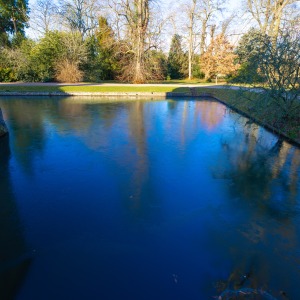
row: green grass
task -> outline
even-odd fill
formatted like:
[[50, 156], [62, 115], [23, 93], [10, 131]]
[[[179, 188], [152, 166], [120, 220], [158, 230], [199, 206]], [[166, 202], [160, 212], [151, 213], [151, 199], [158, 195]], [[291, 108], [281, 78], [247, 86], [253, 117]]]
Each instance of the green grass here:
[[[213, 85], [216, 83], [212, 82], [209, 83], [202, 79], [191, 79], [193, 80], [185, 79], [172, 79], [172, 80], [154, 81], [149, 83], [167, 84], [179, 84], [186, 85], [190, 84], [205, 85]], [[226, 84], [225, 80], [224, 82], [219, 82]]]
[[[185, 85], [190, 84], [209, 85], [214, 85], [215, 83], [215, 81], [209, 82], [203, 79], [201, 79], [195, 78], [190, 80], [188, 79], [180, 79], [160, 80], [154, 80], [146, 82], [149, 84], [176, 84]], [[113, 84], [115, 83], [118, 84], [122, 84], [122, 82], [115, 80], [104, 80], [98, 83], [101, 84], [109, 83]], [[222, 79], [223, 80], [218, 80], [218, 83], [222, 84], [226, 84], [226, 81]], [[130, 83], [126, 84], [129, 85], [130, 85]]]
[[25, 86], [5, 85], [0, 85], [0, 91], [3, 92], [52, 92], [50, 93], [57, 92], [63, 92], [67, 93], [76, 92], [87, 92], [91, 93], [96, 92], [118, 92], [122, 93], [131, 92], [154, 92], [154, 93], [158, 92], [163, 93], [170, 92], [185, 93], [189, 92], [189, 88], [185, 87], [180, 87], [176, 88], [167, 86], [142, 86], [144, 85], [138, 86], [125, 85], [119, 86], [103, 86], [99, 85], [99, 86], [86, 85], [70, 86], [66, 85], [62, 86], [46, 86], [36, 85], [38, 86], [32, 85]]

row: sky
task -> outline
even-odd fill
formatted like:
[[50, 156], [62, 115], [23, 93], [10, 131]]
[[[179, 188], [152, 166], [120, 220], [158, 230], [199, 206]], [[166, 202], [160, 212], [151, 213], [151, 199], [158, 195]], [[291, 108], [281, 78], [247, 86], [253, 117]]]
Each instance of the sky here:
[[[161, 8], [160, 11], [165, 12], [165, 14], [167, 14], [174, 9], [174, 5], [180, 3], [180, 0], [175, 2], [171, 0], [157, 0]], [[227, 7], [226, 5], [226, 10], [224, 13], [224, 17], [228, 16], [233, 12], [237, 12], [241, 5], [241, 1], [233, 0], [227, 0], [228, 2]], [[237, 23], [233, 29], [231, 36], [232, 43], [236, 43], [238, 39], [238, 35], [235, 34], [238, 32], [245, 31], [242, 25]], [[163, 38], [165, 41], [165, 48], [168, 48], [170, 43], [171, 37], [174, 33], [175, 29], [172, 27], [165, 31], [165, 35]], [[37, 39], [40, 35], [34, 28], [30, 27], [26, 30], [27, 37], [28, 35], [30, 38]], [[36, 0], [29, 0], [29, 7], [30, 7], [34, 4]], [[185, 22], [186, 20], [185, 19], [180, 17], [177, 22]], [[180, 14], [181, 5], [178, 10]], [[179, 29], [180, 28], [180, 24], [177, 24]]]

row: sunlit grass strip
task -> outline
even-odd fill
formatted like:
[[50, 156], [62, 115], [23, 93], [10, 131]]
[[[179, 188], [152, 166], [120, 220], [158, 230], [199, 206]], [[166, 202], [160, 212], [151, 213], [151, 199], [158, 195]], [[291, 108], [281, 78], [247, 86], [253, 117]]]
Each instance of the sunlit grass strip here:
[[[206, 85], [204, 86], [211, 85], [215, 85], [215, 83], [213, 82], [206, 82], [205, 80], [201, 79], [190, 79], [192, 80], [186, 79], [172, 79], [172, 80], [154, 81], [148, 83], [155, 84], [172, 84], [189, 85], [195, 85], [193, 84], [202, 85]], [[225, 84], [226, 84], [226, 82], [222, 82]], [[223, 83], [221, 82], [220, 82], [221, 84]]]
[[170, 92], [175, 93], [189, 93], [189, 87], [179, 87], [177, 88], [169, 86], [141, 86], [133, 86], [129, 85], [119, 86], [82, 86], [84, 85], [76, 86], [36, 86], [32, 85], [24, 86], [4, 85], [0, 85], [0, 92], [30, 92], [53, 93], [114, 93], [166, 93]]

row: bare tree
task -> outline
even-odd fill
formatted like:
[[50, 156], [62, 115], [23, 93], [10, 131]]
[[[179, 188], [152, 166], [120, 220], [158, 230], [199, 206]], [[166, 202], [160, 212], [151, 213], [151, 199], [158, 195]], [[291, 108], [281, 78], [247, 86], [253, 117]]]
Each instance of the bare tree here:
[[118, 25], [119, 46], [118, 53], [123, 64], [123, 72], [121, 76], [122, 80], [135, 82], [136, 83], [143, 83], [147, 80], [152, 78], [153, 74], [149, 64], [151, 64], [150, 57], [150, 49], [156, 48], [159, 35], [162, 29], [163, 24], [154, 20], [156, 19], [153, 17], [154, 1], [148, 0], [110, 0], [109, 5], [116, 17], [116, 22]]
[[145, 42], [149, 20], [149, 0], [134, 0], [132, 5], [130, 5], [127, 0], [126, 11], [126, 18], [130, 30], [130, 34], [133, 40], [134, 66], [134, 71], [133, 82], [138, 83], [144, 83], [146, 79], [144, 75], [145, 73], [144, 64]]
[[86, 37], [88, 34], [92, 33], [97, 26], [98, 22], [98, 18], [100, 15], [100, 5], [98, 0], [60, 0], [60, 6], [59, 13], [66, 26], [71, 30], [80, 32], [82, 38]]
[[233, 12], [230, 16], [223, 20], [223, 22], [221, 22], [221, 34], [225, 36], [226, 36], [229, 28], [231, 24], [236, 17], [236, 14]]
[[105, 12], [105, 16], [111, 25], [116, 37], [116, 40], [119, 41], [123, 39], [124, 23], [123, 10], [120, 1], [116, 0], [107, 0], [107, 6]]
[[39, 0], [31, 7], [30, 12], [30, 21], [34, 28], [34, 29], [43, 34], [44, 34], [56, 27], [55, 24], [57, 21], [58, 6], [51, 0]]
[[299, 104], [300, 88], [299, 82], [300, 74], [300, 33], [294, 34], [290, 34], [290, 30], [282, 32], [278, 38], [275, 46], [272, 41], [272, 37], [264, 39], [265, 51], [262, 51], [259, 56], [259, 65], [260, 71], [264, 76], [266, 80], [266, 87], [264, 91], [272, 101], [276, 102], [284, 119], [292, 118], [299, 119], [300, 102]]
[[[201, 55], [204, 53], [209, 41], [209, 33], [213, 33], [216, 29], [215, 23], [219, 14], [222, 10], [226, 0], [182, 0], [177, 8], [175, 6], [173, 14], [175, 34], [181, 33], [180, 34], [186, 42], [185, 43], [188, 54], [188, 78], [191, 79], [195, 55], [199, 50]], [[180, 30], [178, 31], [178, 26]]]
[[192, 67], [194, 55], [194, 48], [195, 40], [194, 42], [195, 34], [195, 30], [194, 32], [195, 25], [196, 15], [196, 10], [197, 0], [192, 0], [192, 2], [188, 12], [189, 21], [189, 25], [188, 30], [189, 28], [188, 47], [188, 77], [191, 81], [192, 77]]
[[[215, 25], [216, 21], [215, 22], [216, 14], [220, 12], [224, 9], [224, 5], [226, 1], [227, 0], [203, 0], [201, 4], [201, 11], [199, 15], [199, 17], [201, 24], [200, 48], [200, 55], [201, 55], [205, 52], [207, 43], [207, 37], [209, 29], [210, 28], [213, 30], [210, 30], [213, 35], [216, 29]], [[211, 36], [211, 40], [215, 37]]]
[[294, 5], [300, 1], [298, 0], [247, 0], [247, 9], [253, 18], [258, 24], [260, 29], [263, 34], [266, 34], [272, 37], [276, 40], [278, 36], [280, 27], [284, 13]]
[[[299, 99], [300, 95], [300, 87], [299, 83], [300, 73], [300, 31], [295, 32], [293, 27], [288, 27], [283, 30], [279, 30], [279, 34], [275, 42], [273, 37], [263, 34], [259, 30], [256, 34], [250, 33], [253, 37], [245, 41], [245, 54], [245, 61], [251, 63], [250, 67], [251, 75], [247, 78], [248, 88], [243, 87], [238, 102], [243, 97], [253, 102], [248, 110], [252, 112], [263, 122], [272, 126], [281, 132], [283, 132], [292, 138], [299, 139], [300, 103]], [[256, 79], [259, 74], [259, 81]], [[252, 67], [255, 70], [251, 71]]]

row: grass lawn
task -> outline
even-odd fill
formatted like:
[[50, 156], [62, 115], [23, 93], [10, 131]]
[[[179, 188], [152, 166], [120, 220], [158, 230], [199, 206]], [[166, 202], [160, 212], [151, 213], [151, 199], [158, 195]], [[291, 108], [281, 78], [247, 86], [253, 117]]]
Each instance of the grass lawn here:
[[82, 85], [74, 86], [68, 85], [60, 86], [56, 86], [28, 85], [24, 86], [12, 85], [0, 85], [0, 92], [63, 92], [67, 93], [72, 92], [91, 92], [89, 93], [98, 92], [118, 92], [122, 93], [131, 92], [158, 92], [162, 93], [171, 92], [176, 92], [185, 93], [189, 92], [189, 87], [180, 87], [176, 88], [169, 86], [142, 86], [144, 85], [136, 86], [127, 85], [117, 86], [104, 86]]
[[[167, 84], [179, 84], [186, 85], [190, 84], [205, 85], [215, 85], [215, 82], [211, 82], [209, 83], [202, 79], [194, 79], [188, 80], [190, 79], [173, 79], [171, 80], [156, 81], [150, 82], [148, 83]], [[221, 82], [220, 80], [219, 84], [226, 84], [226, 82], [225, 81]]]

